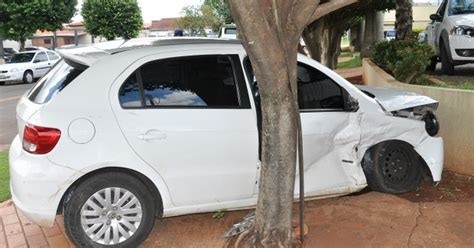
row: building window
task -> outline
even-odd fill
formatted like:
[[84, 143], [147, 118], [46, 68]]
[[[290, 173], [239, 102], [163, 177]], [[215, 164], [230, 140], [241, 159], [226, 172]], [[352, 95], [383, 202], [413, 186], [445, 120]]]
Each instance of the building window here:
[[44, 39], [44, 44], [47, 45], [51, 44], [51, 39], [47, 38], [49, 39]]

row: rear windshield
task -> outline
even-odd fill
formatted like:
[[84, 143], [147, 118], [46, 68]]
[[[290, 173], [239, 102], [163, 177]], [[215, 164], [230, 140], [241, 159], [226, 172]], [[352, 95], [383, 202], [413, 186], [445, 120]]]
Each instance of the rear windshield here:
[[45, 75], [38, 81], [34, 88], [30, 91], [29, 96], [29, 100], [39, 104], [43, 104], [48, 102], [59, 92], [63, 89], [85, 70], [77, 69], [69, 65], [63, 60], [61, 60]]

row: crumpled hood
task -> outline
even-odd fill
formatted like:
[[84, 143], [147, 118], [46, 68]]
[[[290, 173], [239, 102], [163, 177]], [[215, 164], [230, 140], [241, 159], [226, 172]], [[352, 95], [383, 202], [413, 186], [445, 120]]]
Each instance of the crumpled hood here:
[[376, 100], [389, 112], [411, 108], [421, 106], [430, 105], [435, 110], [438, 105], [438, 101], [426, 96], [416, 94], [416, 93], [402, 91], [395, 89], [390, 88], [374, 87], [356, 85], [359, 89], [370, 96], [371, 95], [375, 96]]

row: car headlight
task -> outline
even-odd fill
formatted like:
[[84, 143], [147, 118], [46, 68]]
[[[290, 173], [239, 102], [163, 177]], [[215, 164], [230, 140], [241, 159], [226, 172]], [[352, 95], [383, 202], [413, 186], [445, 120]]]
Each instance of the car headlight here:
[[454, 35], [459, 35], [459, 36], [463, 35], [472, 36], [474, 35], [474, 27], [464, 26], [456, 26], [451, 30], [451, 34]]
[[425, 128], [427, 132], [430, 136], [434, 136], [438, 134], [440, 127], [439, 121], [434, 113], [430, 111], [427, 111], [424, 115], [422, 119], [425, 123]]
[[17, 72], [20, 70], [18, 68], [14, 68], [9, 71], [11, 72]]

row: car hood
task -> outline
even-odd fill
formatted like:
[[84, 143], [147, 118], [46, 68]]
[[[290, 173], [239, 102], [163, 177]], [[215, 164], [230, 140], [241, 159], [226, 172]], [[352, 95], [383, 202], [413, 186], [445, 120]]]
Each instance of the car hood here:
[[385, 110], [390, 112], [412, 108], [422, 106], [430, 105], [435, 110], [439, 102], [429, 97], [410, 92], [407, 92], [389, 88], [362, 86], [358, 85], [357, 87], [363, 92], [371, 97], [374, 97]]
[[17, 69], [25, 67], [28, 63], [11, 63], [13, 64], [6, 63], [8, 64], [4, 64], [0, 65], [0, 70], [11, 70], [9, 69], [17, 68]]
[[472, 13], [468, 13], [470, 14], [465, 14], [455, 15], [451, 16], [451, 20], [455, 26], [465, 25], [466, 26], [471, 26], [472, 28], [474, 21], [474, 14]]

